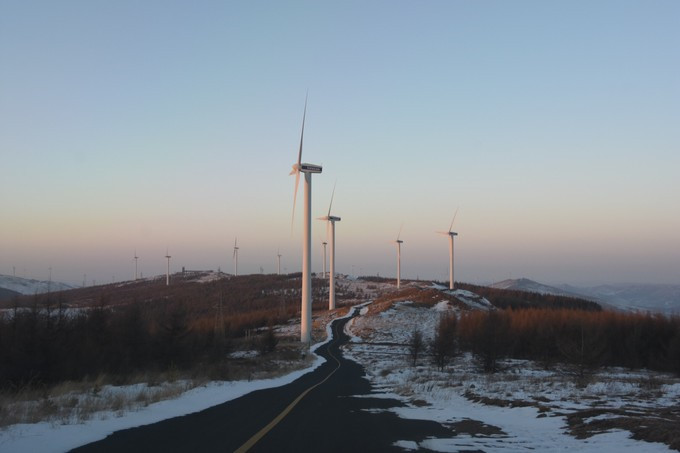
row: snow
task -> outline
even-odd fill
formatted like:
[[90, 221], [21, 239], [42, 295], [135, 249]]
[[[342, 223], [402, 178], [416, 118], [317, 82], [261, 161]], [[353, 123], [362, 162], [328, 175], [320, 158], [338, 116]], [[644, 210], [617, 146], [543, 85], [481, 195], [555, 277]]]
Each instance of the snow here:
[[257, 390], [285, 385], [319, 366], [324, 360], [318, 356], [311, 366], [306, 369], [299, 370], [282, 377], [252, 381], [212, 382], [189, 391], [174, 399], [154, 403], [135, 412], [126, 413], [122, 416], [114, 412], [99, 413], [95, 418], [80, 424], [58, 425], [50, 423], [25, 424], [13, 425], [0, 431], [0, 451], [30, 451], [36, 453], [42, 453], [66, 451], [87, 443], [97, 441], [118, 430], [154, 423], [162, 420], [203, 410]]
[[[557, 369], [547, 370], [525, 360], [505, 360], [503, 373], [488, 375], [478, 373], [471, 354], [462, 354], [442, 373], [424, 362], [416, 367], [406, 366], [407, 344], [414, 327], [420, 329], [426, 342], [431, 339], [440, 316], [447, 311], [455, 311], [446, 300], [429, 307], [409, 301], [398, 301], [382, 312], [373, 311], [368, 304], [358, 305], [359, 315], [346, 324], [345, 330], [351, 337], [350, 343], [344, 346], [343, 354], [363, 365], [374, 389], [369, 398], [393, 398], [404, 402], [405, 406], [386, 409], [366, 409], [371, 412], [391, 411], [401, 418], [434, 420], [450, 427], [455, 434], [448, 438], [429, 438], [419, 442], [408, 439], [399, 440], [394, 446], [409, 451], [428, 449], [434, 451], [481, 450], [487, 452], [548, 451], [619, 452], [669, 452], [669, 448], [662, 444], [633, 440], [629, 431], [613, 430], [578, 440], [568, 433], [566, 414], [583, 409], [600, 408], [648, 413], [659, 407], [674, 407], [680, 400], [680, 380], [649, 375], [645, 370], [632, 372], [624, 369], [609, 369], [602, 372], [587, 386], [579, 387]], [[16, 425], [0, 430], [0, 451], [54, 452], [67, 450], [100, 439], [117, 430], [156, 422], [168, 418], [195, 412], [238, 397], [255, 390], [283, 385], [318, 367], [324, 360], [318, 356], [309, 367], [278, 378], [254, 381], [212, 382], [184, 393], [176, 399], [159, 402], [126, 414], [113, 412], [99, 413], [82, 424], [61, 425], [50, 423]], [[488, 301], [471, 292], [437, 287], [476, 309], [490, 309]], [[477, 402], [480, 397], [534, 403], [525, 407], [498, 406]], [[612, 418], [611, 413], [604, 412], [590, 417], [588, 421]], [[356, 280], [350, 284], [368, 290], [367, 283]], [[324, 319], [330, 339], [330, 318]]]
[[439, 302], [434, 306], [434, 310], [440, 312], [445, 312], [449, 310], [449, 308], [448, 301], [444, 300]]
[[[343, 354], [363, 365], [374, 388], [373, 397], [393, 398], [402, 401], [406, 406], [386, 409], [405, 419], [434, 420], [452, 428], [456, 433], [449, 438], [429, 438], [419, 443], [404, 438], [393, 445], [408, 451], [422, 450], [443, 451], [480, 450], [488, 452], [545, 451], [624, 452], [672, 452], [666, 445], [632, 439], [630, 431], [612, 430], [583, 439], [577, 439], [568, 432], [566, 414], [581, 410], [597, 408], [605, 412], [587, 419], [592, 420], [618, 417], [615, 411], [653, 415], [656, 408], [678, 406], [680, 383], [677, 378], [660, 375], [652, 378], [649, 372], [609, 369], [600, 372], [588, 386], [580, 387], [559, 369], [546, 370], [529, 361], [519, 360], [504, 360], [505, 372], [492, 375], [479, 374], [472, 354], [464, 354], [443, 372], [424, 362], [417, 367], [405, 366], [409, 360], [407, 344], [414, 326], [418, 326], [426, 342], [433, 336], [435, 323], [447, 304], [440, 302], [431, 308], [405, 301], [396, 301], [385, 311], [378, 313], [366, 309], [345, 328], [355, 338], [344, 347]], [[486, 305], [479, 296], [466, 291], [437, 288], [483, 309]], [[477, 402], [479, 397], [528, 404], [524, 407], [494, 405]], [[645, 388], [645, 379], [662, 381], [654, 391]], [[492, 427], [489, 431], [482, 429], [465, 431], [466, 423]]]
[[487, 299], [469, 291], [459, 289], [451, 291], [449, 290], [445, 291], [445, 292], [452, 295], [465, 304], [474, 309], [487, 310], [485, 311], [496, 309]]
[[[97, 413], [92, 419], [80, 424], [68, 424], [62, 425], [45, 422], [33, 424], [19, 424], [0, 429], [0, 452], [29, 451], [35, 453], [45, 453], [66, 451], [85, 444], [99, 440], [118, 430], [149, 424], [170, 418], [200, 411], [244, 395], [253, 391], [285, 385], [320, 366], [325, 360], [318, 355], [309, 367], [278, 378], [248, 381], [212, 382], [193, 389], [172, 400], [161, 401], [128, 413], [105, 412]], [[329, 322], [326, 327], [327, 339], [312, 346], [312, 351], [331, 339], [331, 327]], [[124, 391], [139, 392], [139, 385], [133, 385]], [[351, 312], [343, 317], [351, 316]]]
[[24, 295], [29, 295], [45, 293], [52, 291], [59, 291], [73, 289], [73, 286], [63, 283], [52, 281], [43, 281], [0, 274], [0, 287], [14, 291]]

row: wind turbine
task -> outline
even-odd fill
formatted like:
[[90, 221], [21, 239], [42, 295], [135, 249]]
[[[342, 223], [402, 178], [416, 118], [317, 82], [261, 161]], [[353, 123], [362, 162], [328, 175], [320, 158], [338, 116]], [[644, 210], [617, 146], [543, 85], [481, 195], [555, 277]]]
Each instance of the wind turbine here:
[[235, 238], [234, 246], [233, 250], [234, 270], [234, 275], [237, 276], [238, 274], [238, 252], [239, 248], [237, 245], [237, 238]]
[[304, 209], [302, 255], [302, 284], [301, 307], [301, 343], [311, 343], [311, 307], [312, 303], [311, 290], [311, 192], [312, 174], [318, 173], [322, 173], [322, 166], [301, 162], [303, 144], [304, 128], [306, 113], [307, 100], [306, 98], [304, 108], [299, 151], [297, 162], [292, 167], [291, 175], [296, 175], [294, 197], [293, 214], [291, 224], [291, 230], [294, 220], [296, 200], [300, 177], [300, 173], [304, 173]]
[[278, 258], [277, 267], [277, 274], [280, 275], [281, 275], [281, 257], [280, 250], [277, 249], [277, 260]]
[[138, 257], [135, 250], [134, 256], [135, 264], [135, 282], [138, 278]]
[[404, 241], [400, 240], [400, 235], [403, 227], [403, 223], [399, 231], [397, 238], [394, 242], [397, 246], [397, 289], [400, 289], [400, 285], [401, 265], [401, 245]]
[[341, 218], [336, 216], [331, 216], [331, 210], [335, 188], [335, 184], [334, 186], [327, 216], [319, 218], [318, 220], [325, 220], [327, 223], [327, 235], [330, 236], [330, 253], [329, 296], [329, 310], [333, 310], [336, 308], [335, 297], [335, 222], [341, 220]]
[[322, 243], [323, 251], [323, 263], [322, 267], [323, 271], [323, 275], [322, 273], [324, 279], [327, 278], [326, 265], [326, 260], [327, 262], [326, 256], [326, 252], [327, 242], [324, 240], [322, 240], [321, 245]]
[[440, 234], [449, 236], [449, 248], [450, 268], [449, 270], [450, 290], [454, 290], [454, 236], [458, 236], [458, 233], [452, 231], [453, 224], [457, 215], [458, 209], [456, 209], [448, 232], [437, 232]]
[[166, 280], [166, 286], [169, 286], [170, 265], [170, 261], [171, 257], [169, 254], [168, 250], [166, 248], [166, 254], [165, 258], [167, 259], [167, 263]]

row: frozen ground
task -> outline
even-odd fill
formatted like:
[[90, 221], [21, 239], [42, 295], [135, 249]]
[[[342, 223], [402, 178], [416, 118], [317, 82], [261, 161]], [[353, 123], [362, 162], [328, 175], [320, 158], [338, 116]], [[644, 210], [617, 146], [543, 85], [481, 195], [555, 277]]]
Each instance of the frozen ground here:
[[[406, 403], [408, 407], [392, 409], [399, 417], [434, 420], [452, 428], [452, 437], [447, 439], [428, 439], [418, 444], [407, 439], [396, 444], [406, 450], [425, 449], [450, 452], [472, 450], [512, 452], [520, 451], [653, 452], [671, 451], [666, 445], [631, 439], [631, 431], [615, 428], [629, 423], [639, 425], [669, 415], [669, 430], [677, 429], [680, 404], [680, 380], [671, 376], [643, 371], [635, 372], [619, 369], [608, 370], [598, 373], [587, 386], [577, 386], [565, 370], [558, 369], [546, 370], [528, 361], [506, 361], [504, 371], [493, 375], [480, 374], [471, 355], [461, 355], [441, 373], [425, 358], [411, 368], [407, 345], [414, 328], [418, 328], [428, 342], [442, 313], [460, 309], [446, 301], [434, 302], [430, 306], [409, 301], [395, 301], [388, 305], [366, 307], [348, 326], [348, 332], [355, 336], [343, 353], [364, 365], [371, 383], [387, 398], [398, 398]], [[467, 299], [466, 304], [488, 309], [485, 303], [466, 292], [455, 291], [454, 296]], [[444, 293], [452, 294], [447, 290], [437, 288]], [[588, 437], [579, 439], [574, 434]]]
[[[313, 360], [308, 367], [277, 378], [247, 381], [211, 382], [183, 393], [179, 397], [124, 411], [100, 411], [85, 419], [79, 418], [77, 414], [62, 418], [58, 421], [11, 425], [0, 429], [0, 452], [28, 452], [37, 453], [62, 452], [103, 438], [117, 430], [153, 423], [169, 418], [196, 412], [239, 397], [252, 391], [285, 385], [319, 366], [324, 360], [315, 355]], [[128, 386], [105, 386], [98, 390], [98, 397], [134, 399], [139, 394], [150, 389], [146, 383]], [[347, 312], [346, 308], [330, 313], [325, 313], [315, 317], [315, 338], [322, 338], [321, 329], [327, 336], [331, 320]], [[295, 326], [282, 326], [280, 330], [284, 333], [295, 330]], [[74, 395], [73, 398], [88, 398], [88, 395]], [[177, 382], [171, 385], [182, 387], [183, 383]], [[312, 345], [312, 350], [325, 341]], [[296, 329], [299, 335], [299, 323]]]
[[[416, 326], [428, 341], [441, 315], [467, 309], [490, 309], [489, 302], [472, 293], [435, 288], [445, 296], [454, 296], [460, 303], [456, 304], [446, 300], [389, 302], [362, 307], [360, 316], [349, 323], [348, 330], [354, 337], [343, 353], [363, 364], [370, 379], [381, 396], [403, 400], [407, 407], [392, 409], [399, 417], [436, 420], [452, 428], [452, 437], [444, 439], [428, 439], [419, 443], [404, 439], [396, 444], [406, 451], [420, 449], [451, 452], [469, 450], [492, 452], [542, 451], [627, 452], [669, 452], [667, 445], [631, 439], [631, 431], [607, 425], [626, 417], [640, 426], [652, 419], [667, 418], [677, 431], [680, 406], [680, 380], [670, 376], [617, 369], [601, 372], [585, 387], [578, 386], [560, 369], [546, 370], [526, 361], [506, 361], [504, 371], [493, 375], [479, 374], [472, 356], [461, 355], [441, 373], [424, 358], [417, 367], [410, 367], [406, 356], [409, 336]], [[201, 410], [258, 389], [283, 385], [320, 364], [318, 357], [309, 368], [275, 379], [211, 383], [191, 390], [174, 399], [160, 402], [129, 412], [103, 411], [87, 420], [16, 425], [0, 430], [0, 451], [60, 452], [102, 438], [115, 431]], [[345, 279], [346, 290], [376, 297], [391, 286]], [[315, 319], [315, 329], [318, 333], [331, 319], [345, 313], [338, 311]], [[280, 334], [295, 334], [300, 325], [290, 324], [276, 328]], [[143, 388], [139, 385], [116, 391], [140, 392]], [[575, 434], [588, 437], [578, 439]]]

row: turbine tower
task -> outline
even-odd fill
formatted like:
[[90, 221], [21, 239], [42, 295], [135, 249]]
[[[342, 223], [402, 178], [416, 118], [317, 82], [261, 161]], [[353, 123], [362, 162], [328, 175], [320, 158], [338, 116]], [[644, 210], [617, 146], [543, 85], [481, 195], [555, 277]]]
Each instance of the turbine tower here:
[[336, 308], [335, 289], [335, 222], [341, 220], [341, 218], [336, 216], [331, 216], [331, 210], [335, 188], [335, 184], [334, 186], [327, 216], [319, 218], [318, 220], [325, 220], [327, 223], [327, 234], [330, 238], [330, 263], [329, 286], [329, 310], [333, 310]]
[[277, 260], [278, 258], [277, 265], [277, 274], [280, 275], [281, 275], [281, 257], [280, 250], [277, 250]]
[[304, 129], [306, 114], [307, 99], [306, 98], [304, 108], [299, 151], [297, 162], [292, 167], [291, 175], [296, 175], [294, 195], [293, 213], [291, 229], [294, 221], [294, 217], [297, 193], [300, 177], [300, 173], [304, 173], [304, 210], [302, 252], [302, 284], [301, 307], [301, 343], [311, 343], [311, 307], [312, 303], [311, 290], [311, 192], [312, 174], [318, 173], [322, 173], [322, 166], [313, 164], [305, 163], [301, 161], [302, 156]]
[[165, 258], [167, 259], [167, 263], [166, 280], [166, 286], [169, 286], [169, 282], [170, 282], [169, 278], [170, 272], [170, 261], [171, 257], [169, 254], [167, 248], [166, 250], [166, 254]]
[[457, 208], [448, 231], [449, 232], [444, 232], [440, 231], [439, 234], [447, 235], [449, 238], [449, 260], [450, 262], [449, 277], [450, 285], [449, 283], [450, 290], [454, 290], [454, 237], [459, 233], [451, 231], [457, 214], [458, 210]]
[[327, 278], [326, 265], [327, 258], [326, 257], [326, 251], [327, 243], [326, 241], [322, 241], [323, 253], [323, 264], [322, 266], [323, 274], [322, 274], [324, 279]]
[[138, 278], [138, 257], [135, 250], [134, 256], [135, 264], [135, 276], [134, 280], [136, 281]]
[[397, 289], [400, 289], [401, 263], [401, 245], [404, 241], [400, 240], [400, 235], [403, 227], [403, 223], [399, 231], [397, 238], [394, 242], [397, 246]]
[[234, 270], [234, 275], [237, 276], [238, 274], [238, 252], [239, 248], [237, 245], [237, 238], [235, 238], [234, 246], [233, 250]]

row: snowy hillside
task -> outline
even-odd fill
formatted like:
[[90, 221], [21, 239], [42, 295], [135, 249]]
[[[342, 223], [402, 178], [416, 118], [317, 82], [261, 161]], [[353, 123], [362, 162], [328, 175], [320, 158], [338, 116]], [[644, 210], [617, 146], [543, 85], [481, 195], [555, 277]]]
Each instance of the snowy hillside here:
[[72, 289], [75, 287], [64, 283], [52, 281], [53, 282], [28, 279], [12, 276], [0, 274], [0, 287], [24, 295], [28, 295], [44, 293], [51, 291], [59, 291]]
[[507, 279], [490, 285], [491, 288], [523, 291], [541, 294], [559, 295], [562, 296], [573, 297], [577, 295], [559, 288], [542, 284], [526, 278], [521, 278], [519, 279]]
[[536, 282], [526, 278], [510, 279], [489, 285], [491, 288], [524, 291], [545, 294], [583, 298], [596, 302], [606, 307], [628, 311], [649, 311], [670, 314], [680, 314], [680, 285], [627, 284], [609, 285], [602, 285], [590, 287], [581, 287], [569, 285], [550, 286]]
[[[644, 430], [675, 431], [677, 416], [662, 421], [659, 415], [672, 413], [680, 395], [680, 379], [666, 374], [617, 368], [603, 369], [584, 384], [577, 383], [567, 368], [557, 366], [549, 367], [526, 360], [506, 359], [501, 371], [494, 374], [480, 374], [478, 364], [470, 353], [461, 353], [443, 370], [438, 370], [426, 356], [414, 367], [408, 348], [415, 328], [420, 329], [426, 344], [433, 339], [435, 328], [443, 312], [458, 313], [461, 307], [447, 300], [433, 301], [429, 305], [408, 300], [392, 300], [390, 304], [368, 305], [346, 328], [354, 337], [342, 353], [363, 365], [369, 379], [377, 391], [373, 396], [398, 399], [404, 406], [384, 409], [402, 418], [437, 421], [452, 428], [451, 436], [447, 438], [428, 438], [418, 442], [406, 438], [393, 445], [407, 451], [423, 450], [447, 452], [462, 451], [507, 452], [532, 451], [574, 451], [598, 453], [641, 452], [670, 452], [669, 447]], [[443, 295], [450, 291], [438, 286]]]
[[625, 284], [616, 285], [602, 285], [591, 287], [583, 287], [565, 286], [568, 290], [590, 299], [602, 301], [606, 303], [623, 309], [659, 312], [669, 314], [680, 314], [680, 285]]

